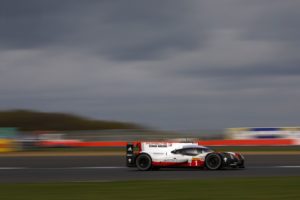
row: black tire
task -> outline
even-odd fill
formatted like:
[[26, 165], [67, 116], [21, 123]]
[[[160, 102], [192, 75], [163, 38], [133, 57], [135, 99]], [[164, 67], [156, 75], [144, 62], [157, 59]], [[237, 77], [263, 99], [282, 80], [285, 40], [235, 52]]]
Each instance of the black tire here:
[[239, 166], [239, 168], [245, 169], [243, 168], [245, 168], [245, 161], [243, 159], [241, 163]]
[[146, 171], [151, 169], [152, 165], [152, 160], [150, 156], [146, 154], [140, 154], [136, 159], [136, 164], [137, 168], [141, 171]]
[[210, 153], [212, 154], [207, 155], [205, 161], [205, 165], [207, 169], [212, 170], [216, 170], [221, 168], [222, 164], [222, 159], [220, 155], [215, 153]]

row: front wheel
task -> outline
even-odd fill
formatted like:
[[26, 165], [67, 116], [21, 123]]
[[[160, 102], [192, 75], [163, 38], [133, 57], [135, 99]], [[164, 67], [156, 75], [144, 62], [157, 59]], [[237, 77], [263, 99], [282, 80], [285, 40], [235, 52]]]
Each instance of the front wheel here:
[[207, 154], [205, 161], [205, 166], [210, 170], [215, 170], [220, 169], [222, 164], [222, 160], [220, 155], [215, 153], [213, 153], [208, 155]]
[[245, 168], [245, 163], [243, 159], [241, 163], [239, 166], [239, 168]]
[[136, 165], [139, 170], [144, 171], [150, 170], [152, 165], [152, 160], [150, 156], [146, 154], [140, 154], [136, 159]]

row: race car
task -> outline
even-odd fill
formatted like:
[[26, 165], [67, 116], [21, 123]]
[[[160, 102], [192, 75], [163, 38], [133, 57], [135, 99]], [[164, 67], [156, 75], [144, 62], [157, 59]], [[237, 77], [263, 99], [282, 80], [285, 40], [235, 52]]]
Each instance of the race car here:
[[127, 144], [126, 155], [126, 160], [127, 167], [137, 167], [137, 169], [142, 171], [153, 170], [157, 170], [163, 167], [182, 167], [203, 168], [211, 170], [214, 170], [230, 168], [245, 168], [245, 160], [242, 154], [231, 152], [216, 152], [209, 148], [204, 146], [202, 146], [197, 143], [165, 142], [136, 142], [132, 144]]

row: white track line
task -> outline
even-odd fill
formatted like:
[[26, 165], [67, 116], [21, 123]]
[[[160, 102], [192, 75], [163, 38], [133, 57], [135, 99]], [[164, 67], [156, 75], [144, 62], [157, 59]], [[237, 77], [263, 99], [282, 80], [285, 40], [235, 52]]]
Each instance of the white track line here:
[[279, 168], [277, 169], [282, 168], [300, 168], [300, 166], [246, 166], [246, 169], [270, 169]]
[[0, 170], [14, 170], [27, 169], [25, 167], [0, 167]]
[[71, 169], [123, 169], [128, 167], [114, 166], [93, 166], [91, 167], [75, 167]]
[[[0, 171], [3, 170], [42, 170], [82, 170], [97, 169], [101, 170], [102, 169], [106, 170], [107, 169], [124, 169], [128, 167], [116, 166], [87, 166], [85, 167], [43, 167], [45, 168], [41, 167], [0, 167]], [[251, 166], [247, 167], [246, 165], [246, 169], [258, 169], [279, 168], [277, 169], [284, 168], [291, 168], [295, 169], [300, 168], [300, 165], [293, 166], [291, 165], [289, 166]]]
[[123, 169], [128, 167], [112, 166], [89, 166], [87, 167], [54, 167], [52, 168], [48, 167], [42, 168], [44, 167], [0, 167], [0, 170], [19, 170], [28, 169], [45, 170], [57, 170], [74, 169]]
[[300, 166], [273, 166], [276, 168], [300, 168]]

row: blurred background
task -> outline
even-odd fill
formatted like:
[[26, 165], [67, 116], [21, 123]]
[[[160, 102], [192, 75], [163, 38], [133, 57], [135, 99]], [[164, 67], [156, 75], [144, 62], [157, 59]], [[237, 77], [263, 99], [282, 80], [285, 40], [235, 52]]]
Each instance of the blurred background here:
[[210, 130], [184, 131], [171, 131], [151, 129], [138, 124], [112, 121], [95, 120], [70, 114], [60, 113], [50, 113], [24, 110], [0, 111], [0, 152], [27, 151], [50, 150], [53, 148], [59, 148], [59, 150], [68, 150], [73, 149], [88, 150], [107, 147], [113, 147], [114, 151], [118, 149], [123, 150], [127, 143], [138, 141], [193, 141], [200, 142], [204, 145], [213, 146], [249, 146], [249, 149], [254, 146], [273, 146], [279, 150], [279, 146], [295, 146], [300, 145], [300, 127], [245, 127]]
[[[14, 0], [2, 0], [0, 10], [1, 33], [0, 38], [0, 110], [1, 108], [0, 127], [15, 127], [20, 141], [36, 138], [43, 131], [60, 132], [61, 138], [78, 140], [118, 140], [122, 141], [174, 137], [184, 137], [222, 139], [227, 129], [236, 127], [271, 128], [274, 137], [285, 138], [298, 137], [299, 115], [299, 47], [298, 1], [247, 1], [239, 0], [217, 1], [139, 1], [133, 0], [128, 2], [94, 1], [85, 2], [65, 0], [61, 1], [35, 0], [22, 1]], [[249, 138], [257, 136], [242, 136], [231, 129], [232, 135], [225, 136], [233, 139]], [[97, 123], [97, 119], [107, 121]]]
[[[96, 0], [83, 1], [79, 0], [0, 0], [0, 183], [64, 181], [92, 181], [164, 178], [165, 180], [210, 177], [218, 178], [223, 174], [209, 175], [201, 173], [194, 177], [192, 172], [186, 172], [144, 176], [135, 174], [131, 177], [123, 167], [124, 148], [127, 142], [160, 140], [185, 141], [195, 141], [220, 151], [239, 151], [246, 155], [250, 168], [238, 175], [228, 171], [228, 176], [255, 177], [275, 176], [300, 177], [300, 131], [299, 115], [300, 89], [300, 50], [299, 1], [287, 0], [184, 0], [130, 0], [126, 1]], [[71, 174], [68, 169], [80, 170]], [[281, 198], [289, 198], [281, 194], [276, 195]], [[15, 196], [7, 193], [7, 199]], [[300, 194], [293, 191], [294, 197]], [[262, 191], [261, 196], [267, 195]]]

